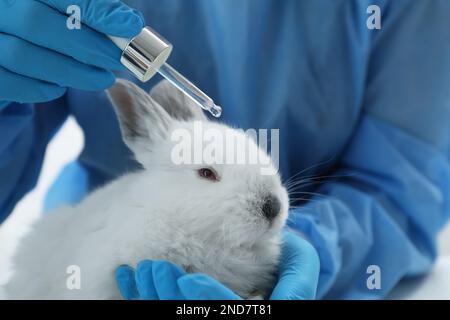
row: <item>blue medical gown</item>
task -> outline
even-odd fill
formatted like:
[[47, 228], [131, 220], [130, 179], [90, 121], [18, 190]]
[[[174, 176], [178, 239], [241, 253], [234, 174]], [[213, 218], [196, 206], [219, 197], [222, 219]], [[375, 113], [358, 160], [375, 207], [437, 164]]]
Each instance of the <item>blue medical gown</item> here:
[[[164, 0], [136, 0], [127, 2], [143, 12], [147, 22], [172, 42], [175, 49], [169, 62], [193, 81], [224, 108], [223, 121], [244, 128], [280, 128], [280, 168], [284, 180], [303, 170], [301, 176], [330, 176], [300, 189], [311, 194], [300, 194], [309, 201], [298, 199], [290, 213], [289, 225], [305, 234], [318, 250], [322, 262], [318, 294], [322, 298], [382, 298], [402, 279], [419, 275], [429, 270], [436, 255], [436, 235], [448, 219], [450, 192], [450, 38], [450, 1], [285, 0], [281, 1], [249, 0]], [[67, 167], [50, 191], [47, 200], [47, 208], [57, 207], [61, 202], [77, 202], [90, 190], [137, 166], [121, 140], [117, 121], [104, 92], [90, 93], [70, 89], [65, 96], [53, 102], [40, 104], [3, 104], [0, 116], [0, 221], [6, 218], [23, 195], [35, 186], [48, 142], [69, 115], [73, 115], [84, 131], [86, 145], [78, 160]], [[369, 30], [366, 26], [367, 6], [378, 3], [382, 11], [382, 30]], [[378, 265], [381, 271], [381, 289], [369, 289], [367, 267]], [[158, 78], [142, 86], [149, 90]]]

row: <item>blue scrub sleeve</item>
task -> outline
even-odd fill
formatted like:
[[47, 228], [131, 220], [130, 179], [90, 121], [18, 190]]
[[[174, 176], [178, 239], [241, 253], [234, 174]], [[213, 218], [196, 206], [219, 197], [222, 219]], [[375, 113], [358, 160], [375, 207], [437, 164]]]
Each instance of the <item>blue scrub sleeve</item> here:
[[[335, 174], [344, 177], [325, 183], [315, 192], [319, 193], [306, 205], [291, 211], [290, 226], [305, 233], [319, 252], [322, 267], [317, 296], [329, 298], [384, 298], [402, 278], [421, 275], [430, 269], [437, 254], [436, 239], [439, 232], [448, 220], [450, 213], [450, 103], [450, 20], [443, 16], [450, 8], [449, 1], [415, 2], [399, 0], [394, 2], [379, 2], [382, 8], [382, 30], [370, 33], [372, 45], [362, 111], [358, 125], [339, 163]], [[374, 270], [369, 267], [374, 265], [380, 268], [380, 288], [367, 285]]]
[[[449, 217], [450, 199], [450, 166], [447, 158], [439, 151], [390, 125], [372, 117], [368, 116], [363, 119], [356, 135], [341, 162], [341, 169], [336, 174], [344, 177], [334, 181], [326, 183], [317, 190], [318, 194], [305, 206], [291, 211], [290, 226], [305, 233], [318, 251], [321, 262], [318, 297], [357, 299], [384, 298], [402, 278], [419, 275], [429, 270], [436, 255], [436, 236]], [[370, 289], [366, 284], [371, 274], [369, 266], [377, 265], [381, 272], [381, 288]]]
[[29, 191], [34, 187], [37, 181], [42, 164], [46, 148], [48, 143], [67, 117], [68, 113], [63, 97], [52, 102], [43, 104], [20, 104], [18, 103], [0, 104], [0, 218], [0, 224], [5, 220], [12, 211], [19, 200]]

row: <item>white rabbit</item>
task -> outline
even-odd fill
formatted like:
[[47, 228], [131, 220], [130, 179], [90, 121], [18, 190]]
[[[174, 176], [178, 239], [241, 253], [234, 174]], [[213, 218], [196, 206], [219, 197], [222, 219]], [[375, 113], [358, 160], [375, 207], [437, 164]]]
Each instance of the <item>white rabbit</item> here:
[[[117, 113], [124, 140], [142, 166], [142, 170], [127, 174], [106, 186], [95, 191], [77, 206], [63, 208], [38, 220], [29, 234], [22, 240], [13, 261], [14, 275], [5, 287], [8, 299], [121, 299], [113, 273], [119, 265], [128, 264], [134, 267], [143, 259], [160, 259], [172, 261], [190, 272], [203, 272], [215, 278], [243, 297], [249, 298], [258, 294], [267, 295], [274, 285], [280, 252], [281, 232], [286, 220], [289, 202], [287, 193], [278, 175], [261, 175], [260, 164], [212, 164], [175, 164], [170, 155], [175, 143], [171, 137], [172, 130], [182, 128], [193, 134], [195, 121], [202, 121], [203, 128], [213, 128], [221, 132], [229, 131], [247, 141], [250, 151], [270, 160], [268, 155], [259, 148], [254, 141], [243, 132], [215, 122], [208, 121], [199, 108], [191, 103], [183, 94], [164, 81], [155, 87], [150, 95], [128, 81], [120, 80], [108, 92]], [[69, 290], [66, 283], [70, 275], [67, 271], [68, 266], [79, 266], [82, 288]]]

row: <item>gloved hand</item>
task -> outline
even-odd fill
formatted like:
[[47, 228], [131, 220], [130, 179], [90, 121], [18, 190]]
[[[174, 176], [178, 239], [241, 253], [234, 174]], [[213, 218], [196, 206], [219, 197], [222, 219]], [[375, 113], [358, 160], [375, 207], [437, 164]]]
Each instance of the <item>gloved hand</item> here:
[[[9, 101], [23, 103], [43, 102], [53, 100], [63, 95], [67, 87], [85, 90], [102, 90], [112, 85], [115, 80], [111, 70], [121, 70], [120, 58], [121, 52], [104, 34], [130, 38], [138, 34], [145, 24], [141, 15], [117, 0], [0, 0], [0, 102]], [[67, 7], [75, 4], [81, 8], [81, 29], [70, 30], [67, 26]]]
[[[233, 300], [241, 298], [216, 280], [204, 274], [187, 274], [179, 267], [169, 262], [144, 260], [137, 265], [136, 273], [130, 266], [120, 266], [116, 272], [116, 279], [122, 296], [126, 299], [175, 300], [203, 300], [207, 299], [218, 300]], [[269, 299], [278, 300], [314, 299], [316, 292], [320, 267], [319, 259], [316, 251], [311, 244], [302, 238], [290, 232], [284, 232], [283, 236], [284, 240], [280, 265], [278, 281]]]

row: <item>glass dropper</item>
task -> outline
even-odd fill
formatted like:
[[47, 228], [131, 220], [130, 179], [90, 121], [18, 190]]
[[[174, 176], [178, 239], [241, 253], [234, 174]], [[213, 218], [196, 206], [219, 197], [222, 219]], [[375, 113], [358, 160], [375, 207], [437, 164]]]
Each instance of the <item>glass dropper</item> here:
[[124, 66], [136, 76], [140, 81], [145, 82], [149, 80], [158, 72], [172, 84], [180, 90], [201, 108], [208, 111], [215, 117], [220, 117], [222, 113], [222, 108], [216, 105], [213, 100], [191, 82], [178, 72], [166, 62], [172, 51], [172, 45], [155, 31], [149, 27], [145, 27], [138, 36], [132, 39], [128, 39], [112, 36], [108, 36], [122, 51], [121, 61]]
[[193, 101], [199, 106], [203, 109], [209, 111], [213, 116], [217, 118], [221, 116], [222, 112], [222, 108], [216, 105], [213, 100], [191, 82], [183, 76], [167, 63], [165, 63], [159, 68], [158, 73], [160, 74], [180, 90], [184, 93]]

